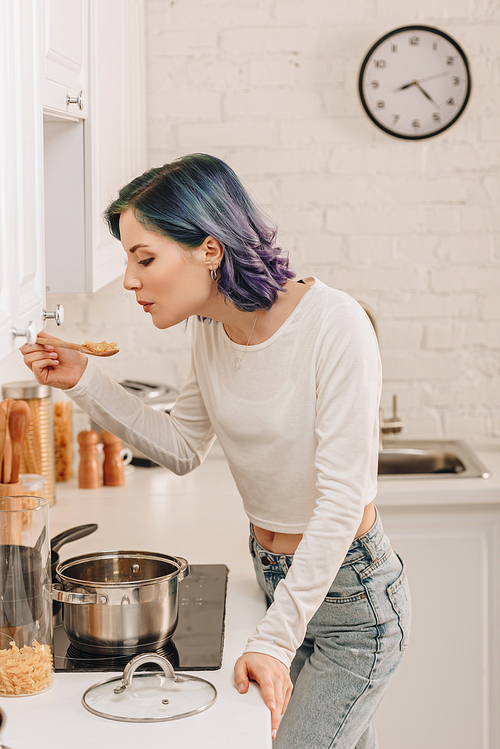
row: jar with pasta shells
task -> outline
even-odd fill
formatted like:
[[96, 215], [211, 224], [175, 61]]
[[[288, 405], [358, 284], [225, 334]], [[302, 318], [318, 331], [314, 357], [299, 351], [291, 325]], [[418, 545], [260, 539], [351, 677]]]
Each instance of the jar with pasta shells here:
[[49, 503], [45, 498], [23, 495], [0, 497], [0, 696], [13, 697], [32, 695], [44, 692], [53, 685], [53, 632], [51, 590], [51, 554], [49, 534]]

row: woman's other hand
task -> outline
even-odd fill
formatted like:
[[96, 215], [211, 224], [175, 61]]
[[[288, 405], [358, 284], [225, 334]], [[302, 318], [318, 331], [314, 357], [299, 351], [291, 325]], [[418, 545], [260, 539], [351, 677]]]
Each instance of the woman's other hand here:
[[[79, 352], [66, 349], [59, 349], [53, 346], [45, 346], [40, 343], [32, 345], [25, 344], [20, 349], [26, 365], [33, 373], [38, 383], [65, 390], [70, 389], [77, 384], [84, 372], [87, 365], [87, 357]], [[39, 342], [44, 336], [42, 331], [38, 336]], [[53, 340], [55, 336], [50, 336]]]
[[264, 701], [271, 712], [272, 738], [276, 737], [281, 718], [287, 708], [293, 688], [288, 669], [283, 663], [274, 657], [254, 652], [249, 652], [242, 655], [235, 664], [235, 683], [239, 692], [243, 694], [247, 692], [250, 680], [257, 682], [260, 687]]

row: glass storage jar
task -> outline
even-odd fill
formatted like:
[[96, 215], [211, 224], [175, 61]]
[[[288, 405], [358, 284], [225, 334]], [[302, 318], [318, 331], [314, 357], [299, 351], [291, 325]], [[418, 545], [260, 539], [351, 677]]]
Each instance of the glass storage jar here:
[[52, 648], [51, 556], [48, 522], [49, 505], [47, 499], [22, 495], [0, 497], [0, 696], [25, 696], [42, 692], [51, 687], [53, 675]]
[[53, 424], [53, 413], [51, 387], [39, 384], [34, 381], [22, 381], [2, 384], [2, 390], [3, 398], [11, 398], [15, 400], [23, 400], [28, 403], [31, 413], [31, 421], [27, 439], [23, 447], [20, 470], [24, 474], [42, 474], [46, 480], [44, 492], [50, 506], [55, 503], [54, 439]]

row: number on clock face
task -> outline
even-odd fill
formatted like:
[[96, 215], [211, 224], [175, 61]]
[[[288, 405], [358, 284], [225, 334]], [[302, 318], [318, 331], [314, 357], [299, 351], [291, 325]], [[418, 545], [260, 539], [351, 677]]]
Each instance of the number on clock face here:
[[431, 27], [413, 26], [394, 30], [377, 41], [364, 58], [359, 77], [359, 90], [362, 103], [368, 115], [381, 129], [397, 137], [409, 139], [418, 139], [430, 137], [446, 129], [457, 120], [464, 110], [470, 95], [470, 77], [467, 59], [459, 45], [445, 33]]

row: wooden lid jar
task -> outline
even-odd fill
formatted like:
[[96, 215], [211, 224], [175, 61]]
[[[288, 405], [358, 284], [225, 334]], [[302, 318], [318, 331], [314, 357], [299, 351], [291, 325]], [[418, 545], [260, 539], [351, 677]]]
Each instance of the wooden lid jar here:
[[20, 468], [20, 474], [39, 474], [45, 477], [45, 497], [48, 501], [50, 506], [55, 504], [54, 440], [53, 423], [52, 390], [49, 386], [39, 384], [34, 381], [21, 381], [2, 384], [2, 398], [11, 398], [15, 400], [23, 400], [28, 403], [31, 413], [31, 421], [28, 433], [28, 437], [23, 447]]

